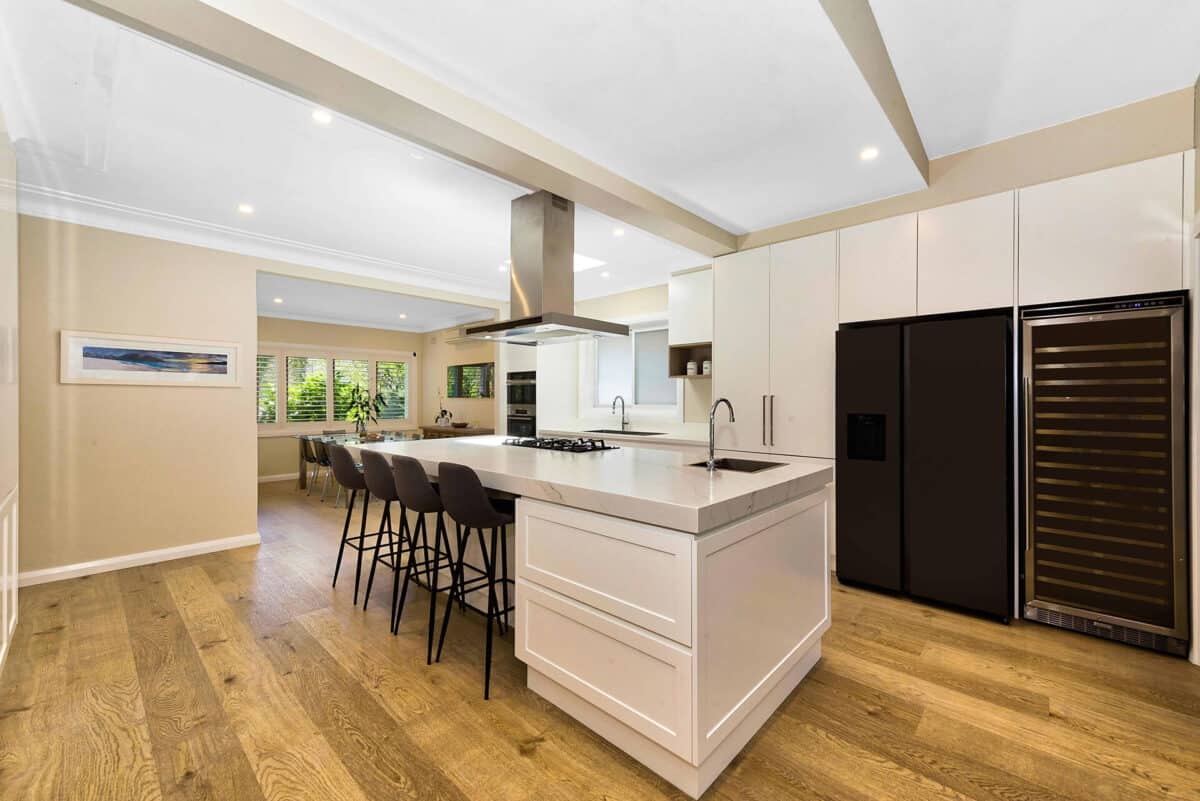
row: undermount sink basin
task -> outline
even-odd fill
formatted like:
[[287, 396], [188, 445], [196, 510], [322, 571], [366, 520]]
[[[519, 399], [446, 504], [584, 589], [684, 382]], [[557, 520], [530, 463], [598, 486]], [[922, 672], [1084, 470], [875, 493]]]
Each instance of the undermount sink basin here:
[[591, 433], [608, 434], [621, 435], [644, 436], [651, 436], [662, 435], [662, 432], [655, 432], [609, 429], [597, 429], [593, 430], [586, 430], [581, 433]]
[[[720, 458], [715, 460], [715, 469], [741, 472], [752, 473], [784, 465], [786, 463], [753, 460], [736, 458]], [[702, 467], [707, 467], [707, 461], [697, 462], [689, 466]]]

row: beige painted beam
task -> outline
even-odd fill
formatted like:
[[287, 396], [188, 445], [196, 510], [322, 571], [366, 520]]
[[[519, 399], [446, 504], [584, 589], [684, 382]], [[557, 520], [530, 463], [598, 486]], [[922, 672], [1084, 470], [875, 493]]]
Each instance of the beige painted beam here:
[[930, 179], [929, 160], [876, 21], [867, 0], [821, 0], [821, 5], [866, 81], [910, 157], [927, 184]]
[[1191, 149], [1196, 144], [1194, 123], [1196, 90], [1190, 87], [1087, 117], [931, 160], [929, 188], [749, 233], [739, 238], [739, 249], [752, 248], [974, 198]]
[[482, 169], [524, 187], [552, 191], [622, 221], [711, 257], [735, 250], [736, 236], [481, 104], [419, 73], [379, 50], [279, 0], [70, 0], [72, 3], [328, 108]]
[[[1193, 115], [1193, 147], [1198, 151], [1196, 155], [1200, 155], [1200, 77], [1198, 77], [1193, 89], [1194, 98]], [[1193, 163], [1194, 197], [1200, 201], [1200, 168]], [[1200, 210], [1198, 210], [1193, 221], [1193, 236], [1200, 238]]]

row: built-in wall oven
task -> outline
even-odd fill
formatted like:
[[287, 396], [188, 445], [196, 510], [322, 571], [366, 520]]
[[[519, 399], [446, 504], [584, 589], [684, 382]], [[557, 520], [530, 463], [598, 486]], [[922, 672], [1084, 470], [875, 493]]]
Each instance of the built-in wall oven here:
[[507, 403], [508, 411], [506, 432], [509, 437], [536, 437], [536, 371], [516, 371], [507, 373]]

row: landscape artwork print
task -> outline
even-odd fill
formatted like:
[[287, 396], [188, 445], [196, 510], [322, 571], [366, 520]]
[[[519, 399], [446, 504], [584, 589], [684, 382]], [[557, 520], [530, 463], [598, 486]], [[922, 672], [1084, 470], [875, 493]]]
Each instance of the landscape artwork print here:
[[238, 386], [238, 344], [71, 331], [62, 331], [60, 379], [62, 383], [150, 384], [184, 386]]
[[145, 349], [117, 348], [96, 346], [84, 346], [82, 352], [84, 370], [102, 369], [159, 372], [222, 374], [228, 373], [228, 359], [225, 354]]

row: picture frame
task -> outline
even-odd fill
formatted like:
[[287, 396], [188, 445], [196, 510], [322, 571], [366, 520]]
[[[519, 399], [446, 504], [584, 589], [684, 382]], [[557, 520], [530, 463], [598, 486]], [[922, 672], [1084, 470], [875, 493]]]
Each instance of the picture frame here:
[[211, 387], [240, 387], [240, 347], [238, 343], [71, 330], [62, 330], [60, 336], [60, 384], [100, 384]]

